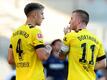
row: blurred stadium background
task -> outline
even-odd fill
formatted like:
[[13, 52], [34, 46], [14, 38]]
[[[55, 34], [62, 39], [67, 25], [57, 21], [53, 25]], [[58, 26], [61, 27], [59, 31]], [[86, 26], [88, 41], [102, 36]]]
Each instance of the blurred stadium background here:
[[90, 15], [90, 21], [88, 25], [88, 28], [102, 40], [104, 44], [106, 52], [107, 50], [107, 15], [107, 0], [0, 0], [0, 80], [3, 80], [6, 76], [7, 75], [11, 72], [11, 68], [9, 64], [7, 62], [7, 54], [9, 43], [9, 39], [11, 35], [13, 30], [14, 30], [19, 26], [25, 23], [26, 17], [24, 14], [23, 9], [26, 4], [30, 2], [38, 2], [42, 3], [46, 7], [44, 12], [45, 18], [41, 27], [42, 30], [44, 35], [44, 40], [47, 42], [51, 41], [57, 38], [63, 39], [63, 29], [68, 25], [71, 13], [74, 9], [83, 9], [87, 11]]

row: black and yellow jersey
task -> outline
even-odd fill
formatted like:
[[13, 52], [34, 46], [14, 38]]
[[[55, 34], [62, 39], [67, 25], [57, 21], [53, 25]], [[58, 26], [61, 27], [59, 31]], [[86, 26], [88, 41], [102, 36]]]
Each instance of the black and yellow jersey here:
[[69, 69], [68, 72], [69, 72], [68, 75], [68, 80], [95, 80], [96, 76], [95, 75], [94, 69], [96, 62], [105, 58], [105, 54], [103, 46], [101, 42], [96, 36], [91, 33], [86, 29], [83, 29], [78, 32], [71, 32], [65, 35], [64, 40], [64, 44], [70, 47], [70, 50], [68, 54]]
[[16, 80], [45, 80], [45, 78], [43, 68], [42, 61], [38, 58], [36, 53], [35, 50], [36, 49], [43, 46], [44, 45], [43, 38], [41, 31], [39, 28], [39, 26], [33, 27], [35, 28], [30, 28], [29, 25], [24, 25], [20, 26], [17, 30], [16, 29], [13, 33], [11, 37], [10, 43], [11, 43], [13, 51], [15, 63], [16, 65]]

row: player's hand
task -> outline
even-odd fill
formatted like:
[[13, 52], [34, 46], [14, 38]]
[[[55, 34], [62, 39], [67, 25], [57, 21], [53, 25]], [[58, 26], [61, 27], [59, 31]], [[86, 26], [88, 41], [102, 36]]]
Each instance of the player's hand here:
[[69, 26], [68, 26], [64, 28], [64, 34], [66, 34], [70, 32], [70, 30]]
[[51, 54], [52, 48], [50, 45], [45, 45], [46, 51], [48, 54]]
[[69, 47], [63, 44], [62, 44], [61, 48], [59, 52], [61, 54], [67, 54], [69, 51]]

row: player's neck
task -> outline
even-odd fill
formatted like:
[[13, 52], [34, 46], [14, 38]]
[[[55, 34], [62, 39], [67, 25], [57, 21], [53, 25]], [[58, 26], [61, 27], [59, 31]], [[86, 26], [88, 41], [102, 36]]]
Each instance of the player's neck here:
[[27, 25], [31, 25], [31, 26], [35, 27], [36, 25], [34, 21], [28, 18], [25, 24]]
[[84, 24], [80, 24], [82, 25], [79, 25], [75, 31], [77, 32], [83, 29], [86, 29], [86, 25]]

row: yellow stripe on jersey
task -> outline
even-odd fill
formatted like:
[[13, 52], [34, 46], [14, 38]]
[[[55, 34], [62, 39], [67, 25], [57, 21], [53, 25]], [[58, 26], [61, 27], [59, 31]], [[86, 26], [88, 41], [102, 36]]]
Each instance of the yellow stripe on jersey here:
[[105, 56], [104, 58], [105, 54], [104, 49], [101, 42], [98, 39], [98, 38], [88, 31], [89, 30], [84, 29], [78, 32], [71, 32], [65, 35], [64, 40], [65, 45], [66, 45], [70, 47], [70, 52], [68, 54], [69, 69], [68, 73], [69, 71], [68, 76], [68, 80], [95, 80], [96, 76], [95, 77], [94, 69], [96, 62], [96, 60], [100, 58], [101, 59], [103, 58], [104, 60]]
[[12, 44], [12, 48], [13, 50], [14, 56], [16, 67], [16, 80], [45, 80], [44, 72], [43, 70], [43, 66], [41, 61], [37, 56], [36, 52], [35, 51], [35, 47], [37, 47], [39, 45], [44, 45], [43, 38], [41, 31], [37, 25], [35, 28], [31, 28], [27, 25], [23, 25], [20, 27], [15, 31], [14, 31], [12, 36], [11, 39], [10, 43]]

